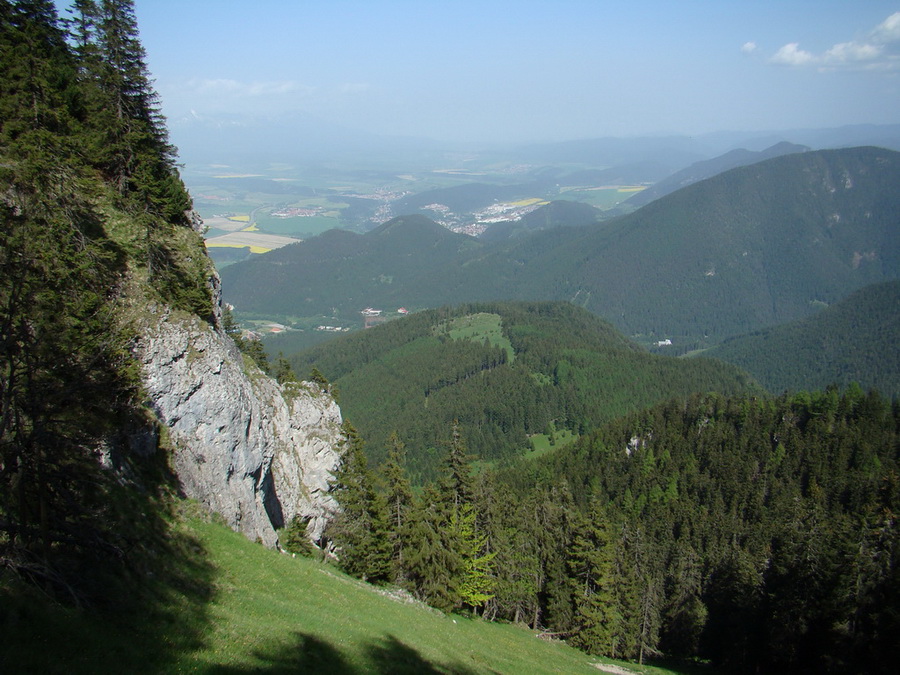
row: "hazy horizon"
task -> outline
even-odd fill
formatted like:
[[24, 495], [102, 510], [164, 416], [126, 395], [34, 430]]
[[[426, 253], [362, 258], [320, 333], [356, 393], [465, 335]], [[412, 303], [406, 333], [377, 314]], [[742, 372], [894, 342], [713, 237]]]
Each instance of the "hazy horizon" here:
[[[649, 1], [638, 6], [585, 0], [477, 2], [340, 1], [299, 3], [275, 0], [249, 2], [136, 0], [135, 7], [148, 64], [177, 145], [205, 127], [238, 131], [263, 119], [299, 118], [326, 132], [431, 139], [443, 142], [517, 142], [629, 136], [834, 127], [855, 124], [900, 123], [900, 3], [876, 0], [863, 3], [798, 1], [738, 3]], [[258, 144], [280, 143], [257, 131]]]

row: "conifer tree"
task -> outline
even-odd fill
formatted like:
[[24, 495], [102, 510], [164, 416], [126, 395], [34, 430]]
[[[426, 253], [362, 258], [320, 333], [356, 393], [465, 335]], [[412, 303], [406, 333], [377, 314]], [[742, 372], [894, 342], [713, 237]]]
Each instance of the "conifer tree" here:
[[404, 562], [404, 549], [406, 545], [405, 535], [410, 511], [413, 505], [413, 494], [404, 468], [405, 458], [405, 446], [395, 431], [388, 440], [390, 444], [387, 461], [382, 468], [383, 477], [386, 484], [386, 497], [389, 516], [390, 537], [392, 545], [392, 559], [395, 577], [402, 577]]
[[100, 187], [77, 161], [73, 149], [72, 85], [73, 61], [62, 35], [52, 3], [34, 0], [0, 4], [0, 49], [4, 64], [0, 86], [0, 371], [0, 525], [8, 537], [4, 543], [19, 551], [29, 551], [49, 567], [51, 552], [93, 550], [98, 552], [115, 550], [107, 520], [110, 505], [103, 502], [105, 482], [93, 448], [131, 413], [136, 386], [125, 347], [126, 335], [115, 325], [111, 296], [124, 262], [119, 251], [106, 239], [101, 220], [87, 193]]
[[465, 441], [462, 437], [458, 421], [454, 420], [451, 431], [451, 439], [449, 445], [449, 450], [445, 462], [444, 476], [442, 480], [441, 487], [444, 497], [452, 507], [459, 508], [464, 504], [473, 502], [473, 491], [471, 473], [467, 449]]
[[387, 509], [382, 496], [375, 489], [373, 476], [368, 468], [362, 440], [351, 424], [344, 422], [345, 439], [341, 465], [336, 473], [333, 488], [340, 510], [327, 529], [326, 536], [333, 541], [337, 549], [341, 567], [350, 574], [372, 582], [386, 581], [390, 576], [391, 547], [389, 538]]
[[616, 600], [615, 585], [615, 543], [612, 536], [612, 530], [605, 511], [599, 502], [594, 500], [589, 511], [576, 528], [569, 563], [576, 609], [573, 643], [580, 648], [593, 654], [610, 655], [615, 653], [620, 621]]
[[459, 606], [460, 598], [457, 591], [464, 568], [458, 540], [450, 526], [453, 512], [444, 497], [433, 484], [424, 488], [421, 498], [411, 511], [402, 535], [407, 543], [402, 568], [406, 586], [417, 598], [441, 610], [450, 611]]
[[472, 504], [464, 504], [453, 511], [450, 523], [455, 539], [458, 543], [462, 565], [457, 583], [456, 593], [462, 604], [476, 611], [494, 597], [495, 582], [494, 577], [494, 560], [497, 551], [487, 552], [487, 535], [480, 531], [476, 523], [476, 514]]

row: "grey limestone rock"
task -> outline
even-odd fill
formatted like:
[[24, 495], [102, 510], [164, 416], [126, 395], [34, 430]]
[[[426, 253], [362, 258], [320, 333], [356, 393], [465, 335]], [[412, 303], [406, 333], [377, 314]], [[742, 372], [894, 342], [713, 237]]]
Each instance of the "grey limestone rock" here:
[[318, 540], [336, 504], [329, 492], [329, 480], [340, 461], [341, 413], [333, 398], [313, 383], [278, 384], [244, 358], [227, 334], [195, 317], [162, 311], [155, 322], [147, 321], [133, 350], [141, 363], [148, 401], [175, 446], [173, 464], [185, 494], [223, 516], [232, 528], [271, 547], [277, 544], [276, 530], [296, 515], [309, 521], [308, 533]]

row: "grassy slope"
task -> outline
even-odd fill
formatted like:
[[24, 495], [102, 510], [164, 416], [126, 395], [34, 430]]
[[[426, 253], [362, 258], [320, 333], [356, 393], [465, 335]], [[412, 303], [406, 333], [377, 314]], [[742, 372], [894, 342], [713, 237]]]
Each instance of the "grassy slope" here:
[[[444, 614], [420, 605], [399, 601], [342, 574], [328, 564], [282, 555], [250, 542], [221, 525], [192, 518], [185, 529], [206, 563], [192, 568], [191, 574], [201, 576], [177, 591], [170, 589], [166, 602], [147, 612], [118, 613], [108, 618], [47, 605], [37, 595], [8, 612], [0, 624], [0, 672], [78, 673], [113, 672], [186, 672], [449, 673], [597, 673], [597, 659], [560, 644], [539, 640], [527, 629]], [[662, 673], [673, 671], [627, 665], [633, 672]], [[9, 599], [0, 578], [0, 601]], [[195, 592], [199, 587], [209, 587], [210, 593]]]

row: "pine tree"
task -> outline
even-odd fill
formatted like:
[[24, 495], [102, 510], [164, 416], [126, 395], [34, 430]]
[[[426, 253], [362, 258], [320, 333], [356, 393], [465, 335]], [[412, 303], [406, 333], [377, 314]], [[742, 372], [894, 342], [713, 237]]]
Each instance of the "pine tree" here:
[[445, 461], [444, 476], [442, 480], [441, 487], [444, 497], [453, 507], [458, 508], [467, 503], [471, 503], [473, 499], [473, 491], [471, 473], [467, 448], [459, 427], [458, 421], [454, 420], [451, 431], [451, 439], [449, 445], [449, 450]]
[[615, 545], [612, 535], [612, 528], [600, 503], [595, 500], [592, 504], [589, 512], [576, 529], [569, 561], [576, 610], [573, 643], [580, 648], [593, 654], [604, 655], [615, 654], [620, 618], [617, 608], [615, 586]]
[[392, 545], [392, 559], [395, 577], [401, 577], [404, 564], [404, 550], [406, 546], [405, 533], [410, 511], [413, 505], [413, 494], [404, 468], [405, 458], [405, 446], [395, 431], [389, 439], [388, 459], [382, 468], [382, 473], [386, 487], [386, 497], [389, 516], [390, 537]]
[[125, 346], [127, 337], [115, 324], [111, 296], [123, 265], [121, 253], [106, 239], [101, 219], [86, 194], [100, 187], [75, 160], [72, 83], [73, 63], [51, 2], [32, 1], [0, 4], [0, 47], [4, 60], [0, 101], [0, 282], [0, 524], [9, 538], [4, 542], [17, 551], [28, 550], [49, 566], [52, 551], [57, 556], [64, 551], [115, 551], [103, 497], [107, 484], [92, 447], [132, 412], [136, 386]]
[[453, 511], [450, 524], [454, 538], [458, 542], [460, 559], [462, 563], [455, 591], [463, 605], [476, 611], [494, 596], [494, 560], [496, 552], [487, 552], [487, 536], [477, 528], [475, 508], [470, 504], [465, 504]]
[[292, 368], [290, 363], [283, 353], [280, 353], [271, 371], [272, 376], [281, 384], [290, 383], [296, 383], [298, 380]]
[[410, 513], [402, 535], [407, 543], [402, 568], [406, 586], [417, 598], [441, 610], [450, 611], [459, 607], [458, 582], [463, 573], [464, 566], [455, 532], [451, 529], [452, 509], [434, 485], [428, 485]]
[[334, 476], [333, 493], [341, 509], [327, 528], [326, 536], [333, 541], [337, 549], [341, 567], [350, 574], [372, 582], [386, 581], [391, 575], [391, 549], [388, 531], [388, 514], [383, 498], [375, 489], [373, 476], [368, 468], [362, 440], [351, 424], [344, 422], [345, 439], [341, 465]]

